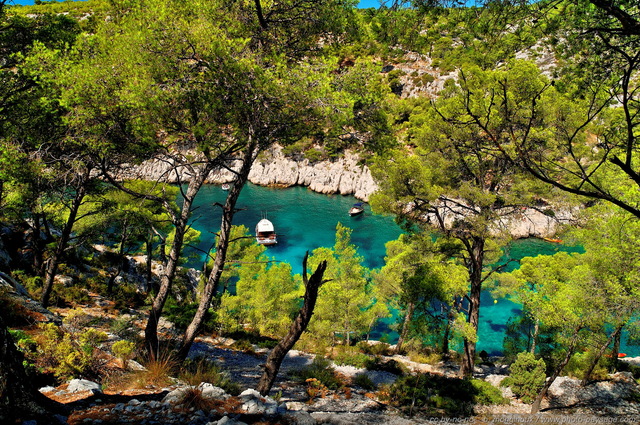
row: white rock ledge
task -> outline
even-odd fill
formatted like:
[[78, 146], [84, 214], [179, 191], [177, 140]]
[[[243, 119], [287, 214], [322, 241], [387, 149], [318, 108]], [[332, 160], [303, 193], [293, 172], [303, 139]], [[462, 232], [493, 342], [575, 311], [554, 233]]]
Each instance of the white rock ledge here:
[[[343, 157], [330, 161], [311, 162], [306, 159], [300, 161], [285, 157], [280, 146], [276, 146], [261, 154], [255, 162], [249, 174], [249, 182], [263, 186], [276, 186], [287, 187], [299, 185], [308, 187], [314, 191], [325, 194], [333, 194], [352, 195], [361, 200], [368, 201], [369, 197], [378, 188], [367, 166], [357, 164], [359, 160], [358, 155], [347, 152]], [[172, 183], [189, 181], [190, 177], [187, 167], [180, 167], [173, 171], [172, 161], [168, 159], [164, 160], [157, 159], [148, 161], [121, 172], [120, 176], [126, 178], [139, 178], [150, 180], [166, 181]], [[225, 168], [212, 171], [205, 182], [212, 184], [219, 184], [234, 181], [234, 174]], [[240, 166], [236, 164], [235, 168]]]

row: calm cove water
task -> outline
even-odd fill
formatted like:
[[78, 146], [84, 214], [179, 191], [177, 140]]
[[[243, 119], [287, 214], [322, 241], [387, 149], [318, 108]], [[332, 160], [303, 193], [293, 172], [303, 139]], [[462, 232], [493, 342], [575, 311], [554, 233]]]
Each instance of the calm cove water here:
[[[338, 222], [352, 229], [352, 243], [356, 244], [367, 268], [378, 268], [384, 265], [385, 243], [398, 237], [402, 232], [391, 216], [374, 215], [367, 204], [363, 214], [351, 218], [347, 211], [358, 200], [351, 196], [333, 195], [322, 195], [303, 187], [280, 189], [262, 187], [249, 184], [243, 189], [237, 205], [240, 210], [234, 217], [234, 225], [245, 225], [253, 235], [256, 223], [265, 216], [272, 222], [278, 235], [278, 245], [268, 247], [267, 254], [276, 260], [290, 263], [295, 274], [302, 272], [302, 260], [306, 252], [319, 247], [332, 247], [335, 242], [335, 230]], [[496, 304], [488, 291], [483, 291], [481, 300], [478, 351], [483, 350], [496, 354], [501, 351], [508, 318], [520, 313], [519, 305], [505, 299], [499, 299]], [[208, 185], [202, 189], [196, 200], [193, 227], [202, 232], [199, 249], [206, 251], [212, 246], [215, 232], [219, 229], [221, 210], [215, 203], [223, 203], [227, 193], [218, 186]], [[551, 255], [561, 250], [576, 250], [537, 239], [517, 240], [510, 248], [511, 257], [517, 259], [527, 256]], [[378, 330], [386, 333], [391, 340], [398, 336], [385, 325], [396, 320], [392, 318], [384, 320]], [[636, 347], [631, 348], [623, 344], [622, 351], [630, 355], [636, 355]], [[189, 265], [201, 269], [202, 260]], [[380, 337], [379, 331], [371, 337]]]

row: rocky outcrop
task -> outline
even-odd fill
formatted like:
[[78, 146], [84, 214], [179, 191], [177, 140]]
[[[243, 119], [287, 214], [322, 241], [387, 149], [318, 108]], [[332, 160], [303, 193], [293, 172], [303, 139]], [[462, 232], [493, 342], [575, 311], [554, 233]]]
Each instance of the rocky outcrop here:
[[63, 322], [60, 317], [44, 307], [38, 302], [31, 299], [28, 294], [25, 288], [8, 275], [0, 272], [0, 293], [2, 297], [0, 304], [7, 316], [19, 318], [27, 323], [54, 323], [59, 325]]
[[[307, 159], [298, 160], [285, 157], [280, 146], [276, 146], [261, 154], [254, 164], [249, 175], [249, 181], [257, 185], [286, 187], [299, 185], [308, 187], [314, 191], [326, 194], [333, 194], [352, 195], [359, 199], [367, 201], [369, 197], [377, 188], [369, 170], [366, 166], [359, 164], [359, 157], [352, 153], [346, 153], [340, 158], [329, 161], [312, 162]], [[190, 181], [190, 174], [187, 167], [175, 166], [175, 162], [168, 158], [149, 161], [121, 172], [121, 176], [127, 178], [138, 178], [176, 183]], [[234, 179], [233, 172], [225, 168], [219, 168], [209, 175], [206, 182], [212, 184], [231, 183]], [[230, 168], [234, 169], [239, 168], [239, 163], [232, 163]]]
[[[495, 236], [507, 234], [516, 239], [532, 237], [546, 238], [554, 236], [562, 226], [573, 222], [579, 213], [579, 209], [558, 208], [545, 202], [543, 207], [514, 207], [504, 208], [499, 212], [500, 216], [495, 220], [489, 230]], [[470, 215], [475, 208], [465, 204], [460, 200], [445, 200], [440, 203], [438, 207], [440, 217], [445, 227], [449, 229], [456, 225], [456, 221], [463, 220]], [[428, 223], [437, 223], [438, 219], [434, 213], [426, 213], [418, 218]], [[406, 208], [408, 213], [414, 205], [410, 204]]]
[[[513, 238], [543, 237], [552, 237], [559, 231], [562, 226], [573, 222], [578, 212], [577, 210], [557, 209], [552, 210], [551, 208], [544, 211], [533, 208], [523, 208], [521, 214], [514, 214], [501, 220], [498, 227], [506, 229]], [[546, 211], [553, 211], [553, 215], [552, 213]]]
[[249, 179], [252, 183], [260, 185], [293, 186], [297, 185], [309, 187], [313, 191], [326, 194], [354, 195], [355, 197], [366, 201], [377, 188], [369, 170], [365, 165], [360, 165], [358, 156], [348, 152], [342, 157], [333, 161], [323, 161], [313, 163], [306, 159], [299, 161], [285, 157], [279, 147], [275, 147], [257, 160], [250, 172]]

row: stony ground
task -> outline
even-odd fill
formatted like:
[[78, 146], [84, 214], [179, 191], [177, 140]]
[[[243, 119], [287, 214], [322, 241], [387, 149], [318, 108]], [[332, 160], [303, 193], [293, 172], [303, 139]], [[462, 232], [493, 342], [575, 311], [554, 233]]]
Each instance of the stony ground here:
[[[253, 390], [261, 374], [261, 366], [266, 358], [266, 350], [253, 354], [234, 350], [222, 344], [230, 342], [218, 339], [202, 338], [194, 346], [191, 356], [205, 356], [218, 362], [244, 390], [240, 396], [232, 397], [220, 389], [203, 383], [198, 390], [208, 398], [205, 405], [184, 403], [190, 387], [177, 383], [166, 388], [153, 390], [144, 388], [113, 392], [104, 392], [88, 383], [89, 388], [80, 387], [71, 389], [69, 384], [44, 392], [50, 397], [69, 404], [75, 410], [67, 419], [69, 424], [170, 424], [193, 425], [254, 424], [380, 424], [399, 425], [441, 423], [498, 424], [640, 424], [640, 405], [628, 399], [631, 392], [639, 388], [629, 373], [618, 373], [609, 380], [581, 388], [578, 380], [562, 377], [552, 386], [549, 399], [543, 404], [543, 412], [537, 415], [528, 415], [530, 406], [519, 402], [506, 388], [502, 392], [511, 398], [511, 404], [503, 406], [478, 406], [475, 416], [467, 418], [445, 418], [407, 417], [380, 401], [374, 394], [352, 385], [348, 391], [333, 392], [310, 399], [303, 386], [292, 381], [290, 372], [310, 364], [314, 360], [312, 355], [293, 350], [284, 361], [277, 381], [269, 397], [262, 397]], [[351, 367], [337, 366], [336, 370], [347, 380], [358, 373], [367, 373], [376, 384], [391, 383], [397, 376], [387, 372], [368, 371]], [[414, 363], [401, 356], [393, 356], [415, 371], [445, 374], [453, 374], [456, 370], [450, 365], [430, 365]], [[477, 376], [497, 385], [504, 376], [505, 369], [500, 367], [483, 367], [476, 370]]]
[[[259, 424], [263, 425], [288, 424], [378, 424], [401, 425], [438, 423], [502, 424], [640, 424], [640, 405], [637, 401], [640, 388], [629, 372], [614, 374], [608, 380], [581, 387], [579, 381], [566, 377], [557, 378], [539, 415], [529, 415], [530, 406], [522, 403], [513, 396], [508, 388], [501, 388], [503, 394], [511, 400], [509, 405], [476, 407], [475, 416], [462, 418], [433, 418], [416, 416], [408, 417], [380, 400], [377, 395], [353, 384], [348, 384], [344, 389], [315, 395], [311, 400], [306, 386], [293, 381], [291, 372], [309, 365], [313, 360], [313, 355], [293, 350], [288, 355], [282, 365], [276, 382], [269, 397], [262, 397], [254, 391], [266, 359], [267, 350], [254, 347], [254, 354], [231, 349], [232, 340], [220, 338], [198, 338], [189, 356], [203, 356], [216, 361], [241, 388], [242, 394], [234, 397], [206, 382], [195, 388], [177, 381], [166, 387], [127, 387], [109, 386], [103, 390], [99, 385], [89, 382], [73, 381], [55, 388], [50, 387], [40, 390], [47, 396], [68, 406], [71, 412], [67, 418], [52, 417], [49, 423], [88, 424], [157, 424], [196, 425]], [[404, 363], [411, 371], [452, 376], [457, 374], [457, 366], [451, 363], [427, 364], [416, 363], [403, 356], [394, 356], [386, 359]], [[349, 366], [336, 366], [336, 370], [347, 384], [357, 374], [366, 373], [375, 384], [390, 384], [398, 377], [390, 372], [370, 371]], [[475, 369], [475, 377], [489, 382], [498, 387], [500, 382], [508, 373], [506, 366], [482, 366]], [[105, 300], [96, 299], [93, 307], [82, 310], [94, 317], [119, 316]], [[172, 333], [172, 325], [163, 320], [160, 329], [164, 334]], [[104, 365], [112, 370], [118, 369], [118, 362], [113, 358]], [[640, 358], [626, 360], [640, 365]], [[28, 421], [25, 425], [43, 425], [38, 423]], [[56, 312], [64, 316], [68, 311], [60, 310]], [[141, 321], [132, 314], [133, 322]]]

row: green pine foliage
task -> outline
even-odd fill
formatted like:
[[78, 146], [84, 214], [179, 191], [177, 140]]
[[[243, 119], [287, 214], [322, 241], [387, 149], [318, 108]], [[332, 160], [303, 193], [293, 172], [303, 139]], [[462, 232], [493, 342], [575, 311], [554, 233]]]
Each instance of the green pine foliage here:
[[310, 365], [302, 369], [296, 370], [291, 373], [294, 378], [301, 383], [316, 381], [328, 389], [332, 390], [336, 390], [344, 386], [344, 383], [336, 373], [330, 361], [320, 356], [316, 356]]
[[74, 333], [65, 331], [54, 324], [40, 324], [40, 332], [33, 338], [36, 342], [35, 351], [26, 351], [26, 357], [45, 373], [50, 373], [63, 382], [72, 378], [99, 379], [104, 360], [98, 356], [98, 349], [107, 339], [107, 334], [90, 327]]
[[299, 307], [299, 301], [302, 294], [301, 289], [301, 279], [292, 275], [290, 264], [272, 262], [265, 254], [265, 248], [257, 244], [254, 239], [249, 236], [247, 228], [243, 226], [232, 231], [232, 238], [238, 240], [232, 244], [228, 257], [232, 272], [228, 278], [235, 275], [235, 293], [225, 292], [222, 296], [219, 309], [219, 320], [225, 332], [231, 332], [247, 328], [263, 335], [278, 338], [282, 337], [287, 331]]
[[546, 377], [545, 371], [546, 367], [545, 362], [541, 359], [536, 359], [534, 354], [527, 352], [518, 353], [516, 360], [510, 367], [510, 375], [501, 382], [501, 386], [508, 386], [512, 388], [513, 393], [525, 403], [532, 403], [544, 385]]
[[[538, 371], [541, 361], [515, 354], [532, 349], [553, 371], [565, 352], [584, 351], [568, 361], [566, 373], [579, 377], [592, 364], [597, 366], [591, 377], [606, 377], [599, 353], [610, 350], [613, 328], [638, 337], [638, 199], [637, 158], [639, 33], [620, 30], [616, 16], [589, 1], [520, 3], [488, 2], [487, 7], [447, 8], [428, 2], [411, 2], [411, 7], [356, 10], [353, 1], [264, 2], [266, 22], [258, 24], [252, 2], [91, 0], [86, 2], [43, 2], [27, 7], [2, 5], [0, 40], [0, 224], [25, 229], [18, 266], [32, 295], [39, 296], [57, 274], [71, 275], [72, 286], [54, 285], [49, 301], [56, 306], [90, 303], [89, 290], [107, 294], [121, 309], [142, 307], [145, 301], [132, 281], [113, 285], [127, 254], [149, 254], [151, 260], [166, 261], [171, 243], [182, 238], [175, 228], [179, 186], [126, 180], [124, 189], [141, 193], [133, 196], [98, 176], [114, 164], [138, 164], [158, 153], [190, 151], [179, 157], [188, 167], [223, 150], [234, 157], [244, 140], [258, 140], [259, 151], [278, 141], [287, 155], [311, 161], [332, 160], [350, 149], [359, 152], [379, 182], [380, 191], [371, 198], [376, 211], [395, 212], [405, 224], [435, 224], [441, 238], [431, 246], [405, 235], [387, 246], [386, 265], [379, 271], [366, 270], [345, 226], [337, 226], [335, 246], [315, 249], [309, 268], [324, 260], [329, 264], [314, 317], [302, 342], [319, 349], [365, 336], [392, 305], [407, 319], [404, 336], [411, 345], [448, 355], [449, 340], [475, 344], [478, 335], [459, 300], [497, 277], [510, 236], [503, 229], [526, 218], [521, 212], [531, 207], [551, 218], [585, 203], [566, 194], [571, 191], [615, 205], [612, 209], [591, 201], [579, 224], [585, 228], [567, 237], [584, 246], [586, 253], [523, 259], [519, 270], [499, 278], [495, 293], [522, 303], [524, 316], [511, 322], [504, 353], [514, 364], [511, 386], [536, 387], [521, 376]], [[205, 330], [247, 331], [278, 338], [285, 333], [300, 304], [301, 280], [287, 264], [274, 263], [243, 229], [234, 229], [217, 300]], [[39, 340], [40, 360], [60, 378], [91, 374], [98, 335], [61, 333], [47, 326]], [[174, 280], [167, 311], [179, 330], [186, 328], [199, 295], [179, 278]], [[413, 383], [434, 411], [455, 411], [450, 401], [474, 402], [444, 391], [429, 399], [418, 381]], [[372, 349], [365, 354], [343, 350], [336, 360], [358, 365], [383, 352]], [[24, 321], [22, 308], [6, 301], [12, 323]], [[621, 10], [636, 19], [639, 6], [625, 1]], [[185, 219], [186, 245], [198, 238]], [[312, 4], [301, 21], [296, 14], [298, 4]], [[95, 254], [94, 243], [109, 246], [106, 254]], [[490, 392], [483, 384], [471, 384], [477, 392]], [[444, 74], [443, 91], [433, 91]], [[408, 99], [412, 85], [421, 95]], [[424, 239], [430, 239], [433, 226], [425, 228]], [[400, 387], [398, 400], [409, 397]], [[522, 390], [529, 401], [534, 393]]]
[[509, 402], [502, 397], [500, 390], [483, 381], [453, 378], [437, 375], [419, 374], [401, 377], [385, 391], [384, 396], [392, 404], [408, 414], [415, 414], [420, 413], [435, 417], [464, 417], [472, 415], [476, 404], [484, 405], [489, 404], [505, 404]]
[[376, 302], [378, 298], [377, 288], [369, 282], [369, 270], [362, 265], [364, 259], [357, 252], [356, 246], [351, 243], [351, 230], [339, 223], [336, 229], [336, 241], [333, 248], [319, 248], [314, 250], [309, 260], [311, 270], [322, 261], [327, 261], [327, 270], [323, 278], [328, 280], [320, 289], [317, 303], [314, 314], [309, 325], [307, 338], [322, 339], [334, 342], [342, 341], [346, 344], [369, 331], [378, 318], [386, 316], [388, 312], [387, 307], [382, 303]]

